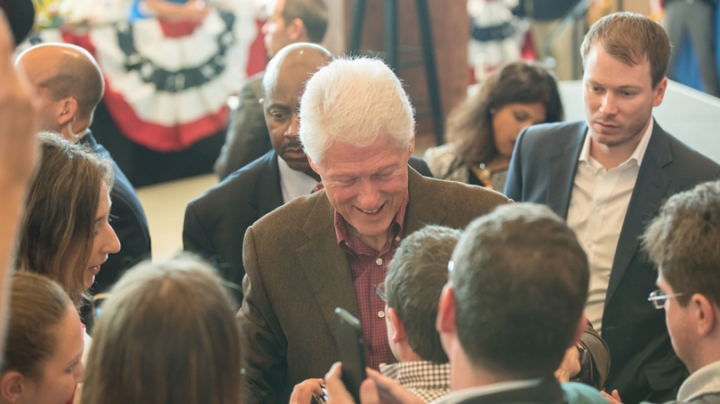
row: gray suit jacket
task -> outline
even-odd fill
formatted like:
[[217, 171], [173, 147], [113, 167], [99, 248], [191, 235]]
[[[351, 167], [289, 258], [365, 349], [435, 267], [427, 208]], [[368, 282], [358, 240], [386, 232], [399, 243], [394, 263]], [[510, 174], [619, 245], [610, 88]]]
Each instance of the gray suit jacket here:
[[[612, 361], [609, 375], [605, 385], [607, 390], [617, 389], [625, 402], [639, 402], [643, 400], [663, 402], [674, 398], [681, 383], [687, 375], [687, 371], [673, 351], [665, 324], [663, 311], [654, 309], [646, 298], [656, 287], [657, 272], [640, 245], [640, 238], [648, 222], [655, 217], [662, 203], [673, 194], [689, 189], [702, 182], [714, 180], [720, 176], [720, 166], [668, 134], [655, 122], [651, 138], [641, 165], [622, 228], [611, 272], [603, 317], [602, 336], [609, 347]], [[579, 122], [539, 125], [526, 128], [518, 137], [511, 162], [504, 194], [516, 201], [541, 203], [547, 205], [563, 219], [567, 217], [579, 156], [587, 131], [587, 123]]]
[[[286, 402], [293, 385], [312, 377], [323, 377], [333, 363], [338, 360], [334, 336], [335, 331], [334, 308], [341, 307], [358, 317], [359, 311], [348, 261], [346, 255], [339, 247], [335, 234], [333, 209], [324, 191], [295, 200], [263, 217], [250, 227], [245, 235], [243, 260], [246, 271], [243, 287], [245, 297], [238, 317], [246, 342], [245, 404]], [[475, 218], [489, 212], [497, 206], [509, 202], [502, 194], [479, 187], [426, 178], [409, 168], [409, 202], [404, 226], [406, 236], [430, 223], [461, 229]]]
[[262, 97], [262, 83], [264, 72], [261, 72], [249, 78], [239, 93], [240, 104], [232, 111], [225, 143], [214, 166], [214, 171], [221, 181], [239, 169], [259, 158], [269, 151], [272, 147], [264, 116], [263, 106], [258, 102]]

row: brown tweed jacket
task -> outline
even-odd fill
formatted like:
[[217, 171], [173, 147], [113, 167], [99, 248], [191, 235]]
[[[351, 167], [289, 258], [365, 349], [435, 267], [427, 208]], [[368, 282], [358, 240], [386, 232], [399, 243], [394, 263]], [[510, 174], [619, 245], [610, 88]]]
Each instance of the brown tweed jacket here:
[[[245, 337], [245, 403], [286, 403], [293, 386], [306, 379], [323, 377], [333, 363], [338, 360], [334, 337], [335, 330], [334, 309], [340, 306], [359, 318], [359, 312], [349, 266], [345, 253], [340, 250], [336, 237], [333, 220], [333, 209], [324, 191], [299, 198], [265, 216], [248, 229], [245, 236], [243, 258], [246, 274], [243, 282], [244, 300], [237, 317]], [[430, 223], [456, 228], [463, 228], [476, 217], [487, 213], [497, 206], [510, 201], [502, 194], [479, 187], [423, 177], [409, 167], [409, 200], [404, 227], [406, 236]]]

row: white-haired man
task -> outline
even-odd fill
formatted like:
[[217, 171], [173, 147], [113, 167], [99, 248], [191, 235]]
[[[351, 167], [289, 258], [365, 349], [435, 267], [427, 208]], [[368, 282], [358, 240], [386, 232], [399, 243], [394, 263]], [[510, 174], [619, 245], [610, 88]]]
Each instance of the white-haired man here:
[[430, 223], [456, 228], [464, 227], [473, 219], [509, 201], [499, 193], [467, 185], [424, 178], [407, 166], [414, 149], [414, 122], [412, 108], [399, 80], [381, 61], [372, 59], [340, 59], [319, 70], [308, 82], [300, 104], [300, 137], [312, 166], [322, 180], [324, 191], [296, 199], [262, 218], [249, 228], [245, 236], [243, 261], [247, 274], [243, 283], [244, 299], [238, 318], [246, 339], [246, 403], [267, 402], [287, 402], [292, 386], [308, 378], [321, 377], [338, 358], [334, 338], [334, 309], [340, 306], [361, 319], [371, 368], [391, 358], [385, 323], [384, 303], [372, 288], [385, 278], [387, 267], [402, 237]]

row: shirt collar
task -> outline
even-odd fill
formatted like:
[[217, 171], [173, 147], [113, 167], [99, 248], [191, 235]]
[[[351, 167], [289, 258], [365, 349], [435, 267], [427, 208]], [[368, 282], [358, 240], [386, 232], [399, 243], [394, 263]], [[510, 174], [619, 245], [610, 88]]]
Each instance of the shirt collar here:
[[682, 402], [688, 402], [702, 395], [710, 393], [720, 393], [720, 361], [716, 361], [699, 369], [690, 375], [682, 384], [678, 392], [677, 401]]
[[449, 404], [458, 403], [470, 398], [489, 395], [512, 390], [534, 387], [540, 385], [544, 379], [534, 379], [502, 382], [484, 386], [468, 388], [454, 392], [433, 402], [436, 403]]
[[319, 182], [310, 176], [300, 171], [296, 171], [289, 166], [286, 161], [279, 156], [277, 156], [283, 200], [285, 204], [300, 196], [307, 195], [313, 191]]
[[[402, 234], [406, 210], [409, 202], [409, 192], [406, 191], [404, 198], [397, 213], [396, 214], [387, 231], [388, 235], [391, 237]], [[334, 210], [334, 221], [336, 236], [339, 246], [351, 244], [348, 242], [349, 238], [357, 238], [348, 231], [347, 226], [343, 217], [337, 210]], [[395, 227], [397, 230], [393, 231]]]
[[[646, 130], [632, 155], [624, 162], [620, 165], [621, 167], [627, 164], [631, 161], [636, 161], [637, 166], [641, 166], [654, 126], [654, 121], [651, 116], [648, 127]], [[591, 141], [590, 128], [588, 129], [578, 161], [588, 164], [597, 163], [590, 155], [590, 145]]]

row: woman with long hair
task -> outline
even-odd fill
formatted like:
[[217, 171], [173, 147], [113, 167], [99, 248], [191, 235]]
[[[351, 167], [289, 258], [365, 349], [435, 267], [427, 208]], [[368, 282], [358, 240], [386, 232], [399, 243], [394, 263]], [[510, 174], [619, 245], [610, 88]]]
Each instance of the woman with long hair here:
[[10, 295], [10, 307], [7, 339], [0, 376], [0, 404], [18, 403], [64, 404], [71, 402], [77, 386], [81, 381], [83, 373], [83, 365], [81, 359], [84, 347], [83, 331], [78, 313], [65, 291], [54, 281], [44, 276], [23, 271], [14, 273]]
[[110, 199], [109, 192], [113, 183], [112, 165], [107, 160], [84, 147], [67, 141], [54, 134], [44, 133], [40, 135], [42, 151], [38, 172], [31, 185], [27, 199], [17, 255], [17, 267], [26, 270], [48, 276], [56, 281], [63, 287], [77, 307], [81, 306], [94, 279], [108, 255], [119, 251], [120, 244], [109, 222]]
[[519, 61], [508, 64], [491, 74], [481, 86], [478, 92], [469, 98], [454, 110], [449, 119], [446, 136], [448, 144], [427, 150], [424, 157], [433, 175], [437, 178], [483, 186], [503, 192], [507, 171], [515, 142], [520, 132], [527, 126], [539, 123], [561, 121], [563, 117], [563, 110], [555, 78], [549, 70], [536, 64]]

